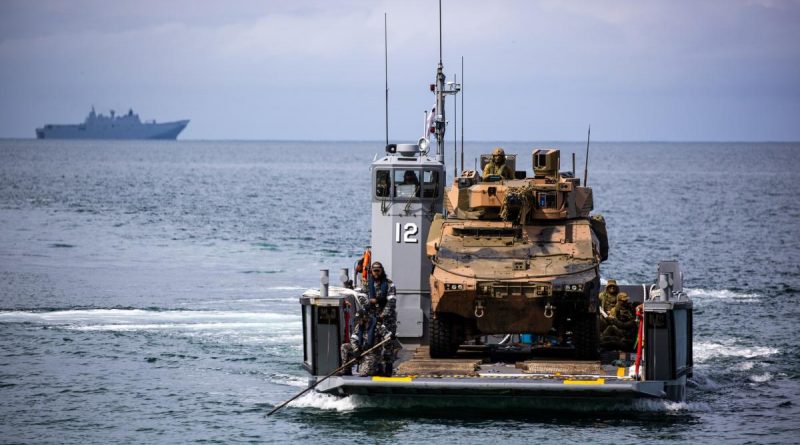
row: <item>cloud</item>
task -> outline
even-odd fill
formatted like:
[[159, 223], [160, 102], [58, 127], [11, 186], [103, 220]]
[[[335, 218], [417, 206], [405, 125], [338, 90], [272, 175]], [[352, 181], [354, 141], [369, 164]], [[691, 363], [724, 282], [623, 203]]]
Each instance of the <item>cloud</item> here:
[[[387, 11], [389, 24], [390, 103], [398, 134], [418, 134], [418, 115], [433, 101], [426, 85], [433, 81], [438, 52], [438, 21], [435, 1], [258, 2], [115, 2], [91, 1], [75, 2], [2, 2], [0, 20], [0, 135], [26, 135], [43, 120], [70, 122], [92, 102], [100, 106], [151, 108], [158, 119], [189, 117], [209, 125], [191, 125], [187, 137], [285, 137], [309, 133], [297, 122], [269, 109], [275, 107], [313, 122], [316, 138], [362, 135], [364, 126], [382, 130], [383, 66], [383, 14]], [[668, 2], [608, 1], [562, 2], [553, 0], [484, 2], [444, 1], [444, 62], [448, 78], [459, 72], [461, 55], [465, 57], [466, 75], [465, 93], [475, 138], [491, 138], [498, 129], [504, 138], [569, 138], [574, 126], [582, 127], [599, 112], [620, 138], [679, 134], [688, 123], [732, 105], [738, 114], [714, 123], [704, 137], [724, 139], [729, 126], [739, 127], [755, 107], [790, 111], [800, 100], [800, 9], [798, 1], [682, 1]], [[753, 137], [770, 137], [776, 128], [754, 124]], [[278, 125], [257, 125], [249, 118], [255, 114]], [[658, 120], [636, 110], [659, 108]], [[338, 116], [359, 114], [365, 121], [343, 120]], [[777, 133], [800, 135], [800, 130], [787, 128]], [[549, 124], [531, 127], [530, 120]], [[505, 110], [499, 123], [496, 110]]]

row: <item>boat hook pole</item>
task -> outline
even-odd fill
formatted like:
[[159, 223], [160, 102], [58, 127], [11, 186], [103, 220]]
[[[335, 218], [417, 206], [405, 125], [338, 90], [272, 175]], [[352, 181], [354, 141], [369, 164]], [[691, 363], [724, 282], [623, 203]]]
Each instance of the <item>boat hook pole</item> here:
[[387, 338], [365, 351], [357, 357], [349, 361], [304, 390], [272, 409], [266, 416], [269, 416], [276, 412], [291, 402], [315, 387], [330, 377], [331, 377], [340, 371], [352, 365], [366, 355], [391, 340], [391, 338]]

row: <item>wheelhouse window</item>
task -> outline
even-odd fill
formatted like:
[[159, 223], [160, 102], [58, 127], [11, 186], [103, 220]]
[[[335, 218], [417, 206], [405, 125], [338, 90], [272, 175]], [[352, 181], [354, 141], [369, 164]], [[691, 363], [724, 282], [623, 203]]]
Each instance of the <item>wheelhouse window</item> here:
[[419, 171], [411, 169], [400, 169], [394, 171], [395, 197], [406, 198], [420, 197], [420, 190]]
[[431, 170], [423, 170], [422, 198], [437, 198], [439, 195], [439, 171]]
[[375, 195], [378, 197], [389, 197], [391, 188], [391, 179], [389, 170], [377, 170], [375, 178]]

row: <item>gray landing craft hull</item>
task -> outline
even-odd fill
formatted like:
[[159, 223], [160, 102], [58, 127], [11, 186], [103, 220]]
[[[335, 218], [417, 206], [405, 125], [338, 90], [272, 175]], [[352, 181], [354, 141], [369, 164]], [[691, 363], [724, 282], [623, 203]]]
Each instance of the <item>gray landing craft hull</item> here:
[[642, 398], [661, 399], [666, 398], [663, 381], [637, 381], [629, 379], [605, 379], [580, 383], [567, 383], [562, 379], [544, 378], [540, 379], [530, 378], [383, 378], [361, 377], [340, 377], [336, 376], [323, 382], [315, 389], [319, 392], [340, 396], [360, 395], [369, 396], [405, 396], [424, 397], [428, 396], [452, 398], [497, 397], [522, 397], [560, 399], [606, 400], [612, 399], [616, 401]]

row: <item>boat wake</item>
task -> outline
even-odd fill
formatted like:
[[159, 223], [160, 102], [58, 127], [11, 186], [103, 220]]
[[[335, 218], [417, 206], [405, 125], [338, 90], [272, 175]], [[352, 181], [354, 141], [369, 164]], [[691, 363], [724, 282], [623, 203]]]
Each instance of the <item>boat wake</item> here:
[[[373, 396], [369, 397], [357, 396], [340, 397], [311, 391], [289, 404], [292, 408], [310, 408], [328, 411], [344, 412], [362, 409], [400, 411], [432, 410], [441, 415], [441, 408], [469, 408], [484, 411], [506, 411], [527, 412], [519, 409], [532, 410], [528, 412], [581, 412], [592, 413], [615, 412], [660, 413], [681, 413], [706, 411], [708, 407], [705, 403], [685, 402], [671, 402], [666, 400], [646, 399], [638, 399], [627, 401], [576, 401], [578, 400], [511, 398], [506, 399], [473, 397], [459, 397], [455, 398], [439, 397], [394, 396], [390, 397]], [[462, 411], [453, 411], [455, 417]]]

